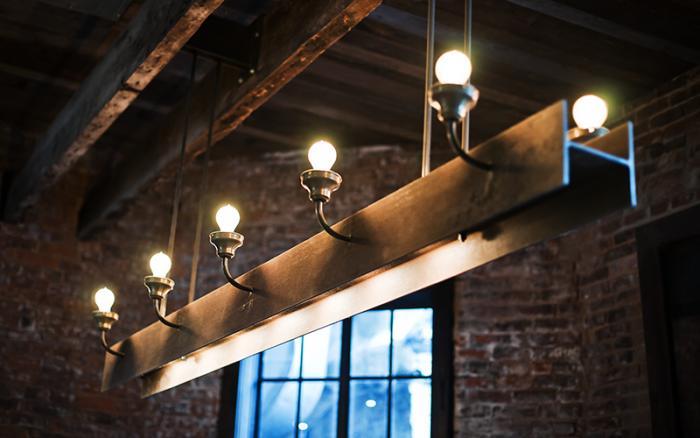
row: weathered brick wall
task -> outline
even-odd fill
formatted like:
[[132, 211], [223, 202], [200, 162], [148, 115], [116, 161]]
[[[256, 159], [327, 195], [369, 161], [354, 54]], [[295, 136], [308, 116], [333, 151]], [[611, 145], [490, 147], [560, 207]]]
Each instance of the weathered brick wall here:
[[613, 215], [560, 238], [511, 255], [460, 277], [455, 306], [457, 317], [455, 354], [456, 394], [455, 427], [458, 436], [649, 436], [651, 431], [643, 331], [634, 231], [636, 227], [700, 202], [700, 70], [695, 70], [673, 81], [647, 98], [629, 105], [626, 113], [635, 123], [636, 162], [639, 204], [638, 208]]
[[[640, 102], [630, 114], [636, 122], [640, 208], [612, 216], [561, 238], [518, 252], [460, 277], [455, 302], [455, 429], [458, 436], [648, 435], [649, 424], [644, 355], [633, 229], [639, 224], [697, 202], [700, 195], [698, 72], [679, 79], [648, 102]], [[154, 320], [141, 280], [151, 254], [166, 245], [172, 178], [157, 183], [130, 206], [128, 212], [88, 242], [75, 241], [76, 216], [86, 178], [76, 174], [56, 188], [23, 225], [0, 223], [0, 406], [0, 436], [48, 435], [69, 436], [211, 436], [215, 429], [219, 397], [218, 372], [142, 401], [135, 383], [105, 394], [98, 392], [103, 357], [91, 316], [93, 291], [105, 281], [118, 293], [116, 307], [122, 318], [109, 336], [114, 340], [126, 336]], [[228, 199], [242, 210], [241, 232], [246, 235], [246, 244], [237, 255], [234, 270], [238, 273], [265, 261], [318, 231], [311, 206], [298, 182], [298, 173], [307, 167], [303, 153], [241, 156], [217, 160], [212, 165], [205, 231], [214, 227], [211, 215], [213, 208]], [[348, 215], [419, 176], [419, 153], [396, 147], [373, 147], [341, 152], [337, 166], [346, 181], [327, 210], [330, 220]], [[173, 274], [178, 286], [169, 303], [172, 309], [184, 304], [191, 257], [199, 168], [194, 166], [186, 173], [186, 190]], [[223, 283], [212, 247], [203, 241], [199, 294]]]

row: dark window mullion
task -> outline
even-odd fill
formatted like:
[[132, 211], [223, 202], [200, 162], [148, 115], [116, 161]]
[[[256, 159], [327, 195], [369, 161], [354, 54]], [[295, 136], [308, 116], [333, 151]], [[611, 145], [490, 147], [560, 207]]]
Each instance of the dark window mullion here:
[[394, 310], [390, 310], [390, 317], [389, 360], [388, 378], [387, 395], [387, 432], [386, 436], [389, 438], [391, 437], [392, 402], [392, 385], [393, 381], [392, 377], [393, 369], [393, 332]]
[[256, 387], [255, 417], [254, 430], [254, 437], [259, 438], [260, 429], [261, 403], [261, 396], [263, 376], [263, 364], [264, 352], [258, 355], [258, 367]]
[[347, 438], [349, 424], [348, 420], [349, 416], [349, 392], [350, 370], [350, 354], [352, 322], [352, 317], [342, 321], [341, 356], [339, 380], [338, 418], [337, 423], [337, 438]]
[[300, 360], [298, 382], [297, 392], [297, 396], [296, 417], [294, 427], [294, 434], [295, 438], [298, 438], [299, 434], [299, 427], [301, 403], [301, 390], [303, 378], [303, 370], [304, 348], [304, 337], [301, 337], [300, 346]]

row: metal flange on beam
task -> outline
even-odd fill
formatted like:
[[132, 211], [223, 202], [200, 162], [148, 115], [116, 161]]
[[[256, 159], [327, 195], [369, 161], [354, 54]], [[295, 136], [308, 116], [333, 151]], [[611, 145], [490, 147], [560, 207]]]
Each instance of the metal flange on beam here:
[[142, 395], [146, 396], [160, 392], [312, 331], [462, 273], [524, 247], [554, 237], [616, 210], [636, 205], [632, 123], [623, 123], [605, 136], [581, 144], [567, 140], [569, 108], [563, 100], [531, 116], [472, 150], [475, 158], [494, 165], [490, 171], [473, 168], [458, 157], [338, 223], [337, 231], [354, 236], [353, 242], [342, 242], [322, 232], [237, 278], [243, 284], [256, 284], [256, 294], [240, 294], [227, 284], [171, 314], [171, 320], [184, 328], [175, 332], [155, 322], [112, 347], [127, 354], [123, 357], [106, 355], [102, 386], [104, 391], [135, 378], [143, 377]]

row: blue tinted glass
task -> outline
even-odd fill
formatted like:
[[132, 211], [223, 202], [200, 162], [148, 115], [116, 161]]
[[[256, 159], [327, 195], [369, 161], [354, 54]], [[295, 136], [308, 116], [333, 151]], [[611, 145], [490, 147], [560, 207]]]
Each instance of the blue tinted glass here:
[[349, 419], [349, 437], [368, 438], [381, 438], [386, 437], [387, 433], [388, 409], [388, 380], [350, 380], [350, 386]]
[[299, 437], [308, 438], [331, 438], [336, 436], [337, 422], [338, 396], [338, 387], [339, 383], [336, 381], [322, 382], [309, 382], [307, 381], [302, 383], [301, 396], [301, 411], [300, 420], [298, 425], [299, 433]]
[[392, 375], [428, 376], [432, 374], [432, 309], [403, 309], [394, 311], [392, 336], [393, 346]]
[[389, 371], [390, 320], [391, 310], [369, 311], [352, 318], [351, 355], [351, 365], [350, 372], [351, 376], [387, 376]]
[[239, 367], [239, 380], [236, 403], [236, 409], [235, 436], [238, 438], [253, 438], [254, 434], [254, 422], [250, 421], [255, 415], [255, 411], [258, 367], [259, 355], [255, 355], [241, 361]]
[[301, 339], [299, 338], [268, 350], [263, 353], [263, 378], [298, 378], [300, 370], [301, 350]]
[[260, 437], [265, 438], [269, 437], [284, 438], [294, 437], [298, 389], [298, 382], [263, 382], [261, 392], [261, 401], [259, 423]]
[[431, 412], [431, 379], [403, 379], [392, 381], [392, 392], [391, 437], [400, 437], [421, 438], [430, 436]]
[[302, 378], [314, 378], [339, 377], [340, 362], [341, 340], [342, 323], [340, 322], [304, 336], [303, 349]]

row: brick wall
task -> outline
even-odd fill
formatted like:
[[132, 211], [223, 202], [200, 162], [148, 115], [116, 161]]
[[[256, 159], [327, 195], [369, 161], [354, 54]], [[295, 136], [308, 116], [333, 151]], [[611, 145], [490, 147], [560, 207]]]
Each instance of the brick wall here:
[[458, 436], [649, 436], [651, 432], [644, 341], [634, 231], [636, 227], [700, 202], [700, 69], [675, 79], [651, 96], [628, 106], [626, 113], [635, 123], [636, 160], [639, 207], [613, 215], [555, 240], [529, 248], [461, 276], [455, 303], [457, 318], [455, 354], [456, 394], [455, 425]]
[[[699, 201], [700, 193], [698, 71], [678, 79], [647, 102], [638, 102], [629, 112], [636, 124], [640, 207], [605, 219], [554, 241], [537, 245], [459, 277], [455, 301], [455, 429], [458, 436], [568, 436], [649, 435], [649, 421], [644, 357], [633, 227]], [[103, 356], [91, 316], [93, 291], [105, 282], [118, 292], [115, 308], [122, 317], [109, 337], [119, 340], [154, 320], [142, 281], [150, 255], [166, 245], [172, 179], [161, 181], [137, 199], [124, 215], [87, 242], [75, 240], [77, 210], [89, 175], [75, 174], [55, 188], [23, 225], [0, 223], [0, 339], [0, 436], [56, 435], [61, 436], [213, 436], [219, 403], [219, 372], [142, 401], [135, 382], [105, 394], [98, 392]], [[212, 163], [208, 210], [229, 199], [242, 210], [241, 232], [246, 235], [246, 245], [238, 252], [234, 270], [241, 273], [318, 232], [312, 208], [298, 182], [298, 174], [308, 166], [302, 153], [221, 158]], [[396, 147], [370, 147], [341, 152], [337, 166], [346, 181], [327, 211], [331, 220], [346, 216], [419, 176], [419, 153]], [[172, 309], [185, 304], [200, 168], [192, 165], [185, 177], [186, 188], [173, 272], [178, 285], [169, 304]], [[223, 282], [212, 247], [203, 241], [199, 295]], [[211, 214], [206, 214], [205, 231], [214, 227]]]

